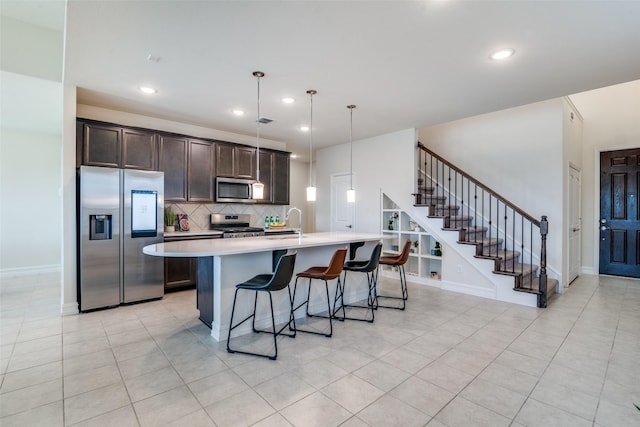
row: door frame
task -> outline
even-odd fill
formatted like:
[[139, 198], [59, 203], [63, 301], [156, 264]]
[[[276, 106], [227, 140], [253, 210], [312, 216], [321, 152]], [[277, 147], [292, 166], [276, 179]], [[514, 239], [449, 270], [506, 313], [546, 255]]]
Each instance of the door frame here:
[[[567, 210], [566, 214], [567, 220], [566, 235], [565, 233], [567, 244], [567, 262], [566, 266], [567, 276], [567, 286], [582, 273], [582, 259], [581, 255], [582, 245], [582, 198], [581, 194], [582, 190], [582, 168], [572, 162], [569, 162], [567, 172], [567, 189], [569, 193]], [[580, 219], [579, 218], [580, 228], [580, 244], [578, 250], [578, 254], [580, 261], [578, 276], [572, 279], [570, 275], [571, 273], [572, 256], [571, 245], [571, 206], [572, 202], [571, 185], [571, 170], [573, 169], [577, 172], [580, 183], [580, 187], [578, 190], [578, 205], [577, 207]]]
[[[342, 172], [340, 173], [335, 173], [331, 174], [330, 179], [330, 221], [329, 228], [331, 232], [336, 231], [334, 226], [335, 222], [334, 213], [336, 208], [335, 203], [335, 182], [337, 178], [346, 177], [352, 176], [352, 181], [355, 187], [356, 176], [355, 173]], [[355, 225], [356, 218], [355, 205], [354, 202], [351, 214], [352, 214], [352, 225], [351, 232], [355, 232], [356, 223]]]
[[591, 272], [584, 272], [587, 274], [599, 275], [599, 264], [600, 232], [599, 228], [600, 208], [600, 164], [601, 152], [615, 151], [633, 149], [640, 149], [640, 146], [636, 144], [630, 145], [623, 145], [601, 146], [594, 148], [594, 185], [593, 222], [592, 226], [593, 234], [593, 264]]

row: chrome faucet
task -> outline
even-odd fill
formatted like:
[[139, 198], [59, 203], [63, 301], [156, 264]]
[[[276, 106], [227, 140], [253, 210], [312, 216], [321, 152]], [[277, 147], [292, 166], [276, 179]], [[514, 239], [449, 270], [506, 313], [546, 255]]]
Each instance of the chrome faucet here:
[[298, 212], [299, 220], [299, 228], [297, 232], [298, 232], [299, 236], [302, 236], [302, 212], [299, 208], [295, 207], [291, 207], [287, 212], [284, 219], [288, 221], [290, 214], [294, 210]]

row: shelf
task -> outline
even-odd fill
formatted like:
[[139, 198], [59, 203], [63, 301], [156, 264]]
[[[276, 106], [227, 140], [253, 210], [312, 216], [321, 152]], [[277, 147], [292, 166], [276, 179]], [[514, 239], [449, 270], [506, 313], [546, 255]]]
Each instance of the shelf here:
[[[382, 234], [386, 236], [384, 243], [383, 253], [388, 256], [397, 256], [408, 238], [413, 242], [419, 242], [415, 252], [411, 252], [405, 267], [405, 271], [410, 280], [419, 283], [436, 283], [441, 280], [442, 272], [442, 256], [431, 255], [431, 251], [435, 248], [436, 238], [424, 229], [406, 212], [399, 208], [397, 204], [387, 196], [382, 194], [382, 210], [381, 218]], [[381, 270], [386, 276], [393, 277], [397, 275], [397, 269], [386, 267]], [[390, 230], [386, 227], [391, 219], [395, 230]], [[392, 246], [397, 249], [393, 251]]]

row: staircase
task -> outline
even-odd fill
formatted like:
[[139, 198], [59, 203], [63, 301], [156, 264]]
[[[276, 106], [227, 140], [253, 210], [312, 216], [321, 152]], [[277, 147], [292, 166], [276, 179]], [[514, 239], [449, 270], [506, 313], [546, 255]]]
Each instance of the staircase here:
[[513, 292], [524, 292], [537, 295], [537, 306], [543, 308], [554, 293], [558, 281], [547, 277], [546, 264], [546, 239], [548, 224], [546, 216], [537, 220], [492, 190], [422, 145], [418, 142], [419, 161], [418, 182], [414, 207], [426, 208], [428, 218], [442, 218], [442, 230], [457, 234], [457, 244], [475, 246], [475, 258], [493, 260], [493, 274], [513, 277]]

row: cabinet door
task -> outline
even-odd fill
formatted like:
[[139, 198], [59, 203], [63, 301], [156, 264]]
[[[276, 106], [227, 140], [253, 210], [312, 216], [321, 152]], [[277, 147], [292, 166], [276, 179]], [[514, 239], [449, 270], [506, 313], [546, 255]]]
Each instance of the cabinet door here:
[[285, 205], [289, 205], [289, 185], [290, 175], [289, 171], [290, 161], [289, 154], [281, 153], [273, 153], [273, 170], [272, 175], [273, 179], [272, 186], [272, 199], [274, 204]]
[[165, 260], [165, 290], [169, 290], [179, 288], [196, 285], [196, 258], [179, 258], [167, 257]]
[[216, 144], [216, 175], [222, 177], [234, 177], [235, 169], [235, 148], [233, 145], [225, 144]]
[[175, 137], [161, 136], [160, 141], [161, 156], [160, 157], [160, 170], [164, 172], [164, 187], [165, 201], [172, 202], [182, 202], [187, 201], [187, 179], [188, 139]]
[[244, 147], [235, 147], [235, 177], [239, 178], [256, 179], [256, 166], [255, 162], [256, 156], [256, 151], [254, 148]]
[[213, 202], [213, 145], [207, 141], [189, 140], [188, 177], [188, 201]]
[[271, 152], [260, 150], [260, 160], [259, 164], [260, 172], [260, 180], [264, 185], [264, 195], [263, 199], [261, 203], [269, 204], [273, 202], [273, 192], [272, 188], [273, 178], [273, 165], [272, 161], [273, 157]]
[[83, 165], [114, 167], [118, 168], [120, 164], [121, 148], [121, 141], [122, 129], [119, 127], [113, 127], [94, 124], [84, 124], [83, 161]]
[[122, 157], [121, 168], [145, 170], [157, 170], [157, 139], [155, 133], [135, 130], [124, 128], [122, 135]]

